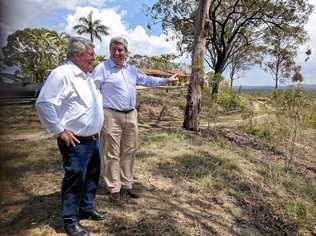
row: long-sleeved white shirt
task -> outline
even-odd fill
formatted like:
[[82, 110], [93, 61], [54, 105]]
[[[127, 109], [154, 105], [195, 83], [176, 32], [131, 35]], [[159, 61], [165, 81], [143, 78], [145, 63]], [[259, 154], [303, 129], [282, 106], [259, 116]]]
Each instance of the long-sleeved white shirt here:
[[103, 114], [102, 97], [99, 91], [96, 87], [89, 72], [88, 74], [84, 73], [81, 69], [71, 62], [70, 61], [64, 65], [58, 67], [52, 71], [41, 90], [36, 102], [36, 108], [39, 116], [42, 123], [48, 131], [50, 135], [55, 135], [60, 133], [66, 129], [79, 136], [89, 136], [97, 133], [101, 130], [103, 122]]

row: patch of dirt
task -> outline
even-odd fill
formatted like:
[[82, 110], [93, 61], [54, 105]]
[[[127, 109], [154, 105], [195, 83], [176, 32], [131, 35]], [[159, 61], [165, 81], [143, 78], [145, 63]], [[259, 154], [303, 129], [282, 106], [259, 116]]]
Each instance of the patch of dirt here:
[[250, 147], [257, 150], [265, 150], [267, 151], [271, 149], [269, 144], [255, 136], [245, 133], [247, 132], [236, 131], [232, 129], [222, 128], [220, 129], [216, 129], [215, 131], [212, 129], [201, 129], [200, 131], [200, 135], [204, 138], [211, 139], [223, 137], [224, 138], [231, 142], [240, 146], [246, 147]]
[[29, 133], [11, 134], [4, 134], [0, 135], [0, 141], [18, 141], [29, 140], [36, 141], [44, 139], [48, 139], [49, 137], [49, 136], [46, 131], [42, 131], [44, 130], [36, 132]]

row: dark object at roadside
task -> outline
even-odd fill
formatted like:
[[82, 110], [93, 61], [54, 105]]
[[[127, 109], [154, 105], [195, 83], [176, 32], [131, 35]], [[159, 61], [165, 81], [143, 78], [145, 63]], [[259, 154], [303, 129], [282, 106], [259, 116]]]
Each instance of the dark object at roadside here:
[[0, 105], [8, 104], [21, 103], [28, 103], [35, 102], [36, 98], [39, 94], [40, 90], [42, 86], [42, 83], [37, 83], [29, 81], [24, 80], [21, 78], [11, 74], [1, 73], [0, 74]]

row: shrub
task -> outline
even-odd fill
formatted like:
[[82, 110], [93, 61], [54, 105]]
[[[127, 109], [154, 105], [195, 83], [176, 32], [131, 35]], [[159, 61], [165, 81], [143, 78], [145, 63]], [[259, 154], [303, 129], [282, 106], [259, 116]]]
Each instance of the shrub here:
[[218, 104], [223, 108], [224, 112], [230, 112], [236, 110], [244, 110], [247, 105], [247, 100], [240, 95], [241, 94], [233, 90], [229, 87], [227, 86], [223, 86], [219, 93], [218, 100]]
[[285, 207], [287, 215], [288, 215], [290, 219], [291, 219], [296, 223], [300, 225], [303, 224], [305, 224], [307, 220], [307, 209], [306, 204], [300, 201], [292, 201], [287, 203], [286, 203]]

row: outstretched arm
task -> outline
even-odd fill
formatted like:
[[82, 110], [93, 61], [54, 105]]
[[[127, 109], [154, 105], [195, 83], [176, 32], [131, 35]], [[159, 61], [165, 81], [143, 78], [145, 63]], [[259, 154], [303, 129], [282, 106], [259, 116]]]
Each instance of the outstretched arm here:
[[168, 78], [167, 80], [168, 84], [176, 84], [174, 83], [178, 82], [179, 79], [178, 78], [179, 72], [176, 73]]
[[137, 84], [149, 87], [160, 86], [166, 85], [169, 83], [173, 83], [179, 79], [177, 79], [178, 73], [176, 73], [168, 78], [157, 77], [153, 76], [148, 76], [138, 70], [136, 70], [137, 76]]

